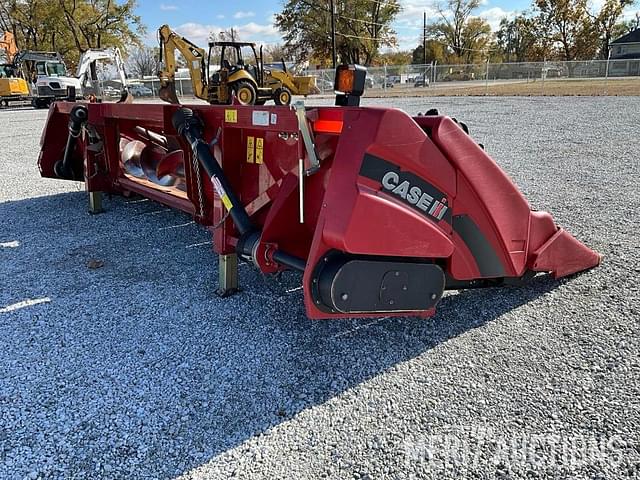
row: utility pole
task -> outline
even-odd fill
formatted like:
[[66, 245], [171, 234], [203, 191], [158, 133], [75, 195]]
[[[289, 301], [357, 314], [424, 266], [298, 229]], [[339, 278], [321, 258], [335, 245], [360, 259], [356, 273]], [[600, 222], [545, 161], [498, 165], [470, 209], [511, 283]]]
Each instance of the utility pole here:
[[337, 65], [336, 42], [335, 18], [335, 11], [334, 0], [330, 0], [331, 20], [331, 31], [332, 53], [332, 69], [336, 69]]
[[427, 14], [425, 10], [423, 18], [423, 63], [426, 67], [427, 61]]

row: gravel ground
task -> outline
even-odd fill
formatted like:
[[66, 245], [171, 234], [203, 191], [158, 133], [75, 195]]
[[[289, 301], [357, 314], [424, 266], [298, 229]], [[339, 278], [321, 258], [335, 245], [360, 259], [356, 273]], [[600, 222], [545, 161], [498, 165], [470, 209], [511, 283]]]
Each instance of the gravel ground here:
[[47, 112], [28, 110], [0, 110], [0, 332], [0, 478], [362, 478], [640, 478], [640, 389], [638, 280], [640, 254], [638, 238], [640, 121], [640, 98], [517, 98], [393, 99], [393, 104], [414, 113], [433, 107], [467, 122], [473, 134], [515, 179], [535, 207], [550, 210], [560, 224], [606, 257], [600, 268], [560, 283], [542, 278], [525, 287], [463, 292], [445, 297], [434, 319], [311, 322], [305, 318], [298, 276], [286, 273], [281, 282], [263, 278], [246, 265], [240, 269], [244, 292], [226, 301], [213, 296], [217, 258], [210, 252], [208, 233], [183, 215], [148, 201], [105, 200], [106, 214], [87, 216], [85, 196], [76, 184], [40, 179], [36, 165], [38, 142]]

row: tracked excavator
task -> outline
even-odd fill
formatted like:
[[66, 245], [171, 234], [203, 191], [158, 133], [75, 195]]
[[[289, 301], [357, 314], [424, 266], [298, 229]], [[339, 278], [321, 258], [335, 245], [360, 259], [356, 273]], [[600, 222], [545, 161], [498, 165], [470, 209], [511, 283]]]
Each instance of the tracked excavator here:
[[[210, 42], [208, 53], [172, 30], [167, 24], [160, 28], [158, 33], [160, 44], [160, 98], [170, 103], [179, 104], [175, 83], [175, 74], [177, 66], [175, 51], [180, 52], [185, 60], [191, 76], [194, 95], [213, 104], [230, 104], [234, 97], [240, 105], [263, 105], [272, 99], [276, 105], [290, 105], [293, 95], [307, 95], [317, 92], [314, 76], [294, 76], [288, 71], [284, 62], [282, 70], [264, 68], [262, 47], [258, 55], [255, 43], [245, 42]], [[218, 67], [212, 74], [212, 59], [218, 51], [220, 61]]]
[[0, 39], [0, 50], [4, 51], [4, 60], [0, 65], [0, 102], [7, 106], [11, 102], [28, 100], [30, 91], [27, 82], [21, 75], [20, 70], [16, 68], [13, 62], [18, 50], [14, 35], [10, 32], [5, 32]]

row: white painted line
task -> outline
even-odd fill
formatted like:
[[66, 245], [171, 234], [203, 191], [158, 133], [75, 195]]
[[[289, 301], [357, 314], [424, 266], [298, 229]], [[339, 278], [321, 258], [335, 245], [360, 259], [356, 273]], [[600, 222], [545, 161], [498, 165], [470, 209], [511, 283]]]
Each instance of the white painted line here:
[[41, 304], [50, 303], [51, 299], [48, 297], [37, 299], [31, 299], [20, 302], [4, 307], [0, 309], [0, 313], [8, 313], [25, 308]]
[[185, 227], [192, 225], [196, 224], [194, 223], [196, 222], [192, 221], [182, 224], [181, 224], [169, 226], [159, 228], [160, 232], [161, 231], [180, 228]]
[[212, 242], [211, 241], [207, 241], [207, 242], [198, 243], [189, 245], [186, 246], [187, 249], [189, 249], [207, 245], [212, 246]]
[[12, 242], [8, 242], [0, 243], [0, 248], [19, 248], [21, 244], [19, 241], [10, 241]]

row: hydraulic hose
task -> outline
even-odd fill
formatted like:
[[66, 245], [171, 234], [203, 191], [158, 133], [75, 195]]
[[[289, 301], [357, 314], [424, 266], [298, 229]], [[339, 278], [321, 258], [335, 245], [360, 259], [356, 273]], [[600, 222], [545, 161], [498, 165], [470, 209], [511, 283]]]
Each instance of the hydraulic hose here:
[[210, 178], [216, 191], [233, 221], [241, 236], [255, 230], [246, 210], [235, 194], [222, 169], [210, 150], [209, 146], [202, 136], [203, 124], [190, 108], [181, 108], [172, 116], [172, 123], [177, 132], [189, 142], [192, 150]]
[[[172, 123], [177, 132], [188, 141], [194, 154], [209, 176], [218, 195], [226, 208], [240, 235], [237, 247], [237, 253], [252, 258], [255, 264], [255, 251], [260, 242], [261, 233], [252, 223], [244, 207], [235, 194], [222, 169], [218, 162], [212, 154], [209, 145], [203, 138], [203, 123], [190, 108], [181, 108], [175, 112], [172, 118]], [[273, 255], [273, 259], [281, 264], [297, 270], [304, 271], [306, 265], [306, 261], [278, 249]]]
[[78, 139], [81, 133], [83, 125], [88, 121], [88, 108], [84, 105], [75, 105], [70, 112], [69, 124], [68, 128], [69, 134], [66, 145], [63, 159], [58, 161], [54, 166], [54, 172], [59, 178], [73, 180], [79, 180], [76, 176], [72, 164], [72, 156]]

